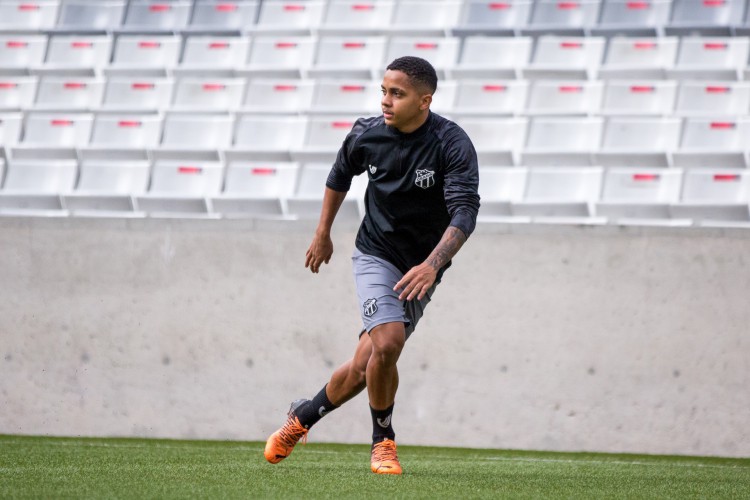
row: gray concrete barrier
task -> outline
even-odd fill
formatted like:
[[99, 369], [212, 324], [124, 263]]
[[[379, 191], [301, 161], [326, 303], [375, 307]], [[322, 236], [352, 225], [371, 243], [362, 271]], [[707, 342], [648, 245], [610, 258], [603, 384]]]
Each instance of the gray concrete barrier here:
[[[482, 225], [459, 255], [402, 355], [394, 425], [400, 443], [502, 448], [750, 456], [750, 231], [725, 229], [577, 227]], [[349, 262], [356, 226], [335, 227], [333, 261], [315, 276], [302, 266], [313, 227], [307, 223], [236, 221], [0, 218], [0, 433], [262, 440], [282, 423], [289, 401], [318, 392], [334, 368], [351, 356], [360, 324]], [[364, 393], [320, 422], [310, 434], [310, 441], [367, 442], [372, 429]]]

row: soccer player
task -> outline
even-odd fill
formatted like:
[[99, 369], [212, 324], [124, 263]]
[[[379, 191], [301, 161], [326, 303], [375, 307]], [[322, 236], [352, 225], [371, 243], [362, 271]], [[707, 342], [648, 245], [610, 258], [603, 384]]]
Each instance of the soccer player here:
[[446, 269], [474, 229], [479, 206], [477, 157], [470, 139], [457, 124], [430, 111], [432, 97], [437, 87], [437, 75], [430, 63], [417, 57], [400, 57], [388, 65], [382, 83], [381, 116], [358, 119], [341, 147], [327, 180], [319, 223], [306, 255], [305, 266], [317, 274], [322, 264], [330, 261], [334, 249], [330, 235], [332, 225], [354, 175], [366, 174], [369, 178], [365, 199], [365, 215], [356, 238], [353, 267], [363, 326], [353, 357], [333, 372], [331, 379], [312, 400], [302, 399], [293, 402], [284, 425], [267, 439], [264, 455], [269, 462], [277, 463], [289, 456], [296, 444], [316, 422], [366, 388], [372, 417], [371, 471], [380, 474], [402, 474], [397, 455], [392, 416], [399, 378], [396, 364], [407, 339], [414, 330]]

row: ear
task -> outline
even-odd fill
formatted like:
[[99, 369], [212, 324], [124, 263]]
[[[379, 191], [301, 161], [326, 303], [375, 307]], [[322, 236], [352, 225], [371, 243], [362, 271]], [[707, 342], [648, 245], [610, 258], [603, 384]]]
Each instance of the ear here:
[[433, 95], [429, 94], [426, 94], [421, 97], [420, 107], [418, 107], [423, 111], [428, 110], [431, 104]]

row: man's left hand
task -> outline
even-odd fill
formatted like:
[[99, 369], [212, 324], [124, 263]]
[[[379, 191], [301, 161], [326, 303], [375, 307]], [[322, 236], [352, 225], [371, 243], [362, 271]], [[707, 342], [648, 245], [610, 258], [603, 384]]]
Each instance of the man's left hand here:
[[405, 300], [410, 301], [416, 298], [421, 301], [428, 291], [433, 285], [437, 277], [437, 270], [428, 263], [423, 263], [410, 269], [394, 287], [394, 291], [402, 290], [399, 296], [399, 300]]

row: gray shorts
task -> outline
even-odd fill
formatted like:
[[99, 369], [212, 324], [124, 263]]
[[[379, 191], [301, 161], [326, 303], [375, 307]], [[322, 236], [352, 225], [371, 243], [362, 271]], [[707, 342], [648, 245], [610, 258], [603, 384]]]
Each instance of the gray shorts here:
[[381, 258], [364, 254], [355, 248], [352, 258], [353, 264], [353, 270], [363, 324], [363, 331], [369, 332], [377, 326], [391, 322], [404, 322], [407, 338], [411, 335], [420, 319], [436, 288], [437, 282], [430, 288], [422, 300], [414, 299], [410, 301], [399, 300], [398, 295], [393, 289], [397, 282], [403, 277], [403, 273], [391, 263]]

